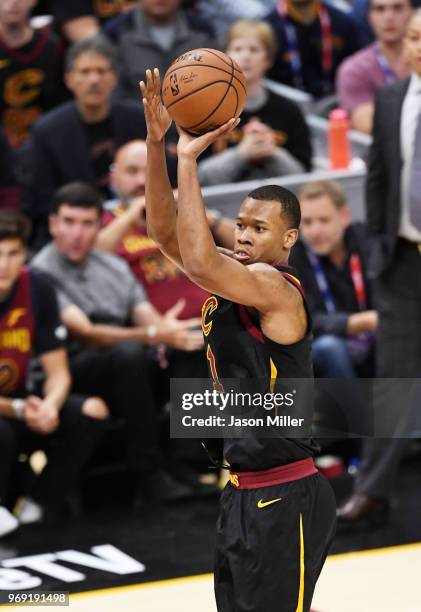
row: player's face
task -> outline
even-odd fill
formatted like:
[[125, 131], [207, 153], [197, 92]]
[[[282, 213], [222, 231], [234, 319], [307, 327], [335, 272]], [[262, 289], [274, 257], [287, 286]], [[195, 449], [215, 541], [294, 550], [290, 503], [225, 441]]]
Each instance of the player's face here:
[[378, 40], [385, 43], [392, 43], [401, 40], [405, 32], [406, 26], [412, 12], [412, 9], [409, 0], [371, 0], [371, 4], [369, 16], [369, 20], [372, 27]]
[[181, 2], [180, 0], [139, 0], [140, 6], [144, 14], [158, 20], [167, 18], [175, 13], [179, 9]]
[[421, 76], [421, 15], [416, 15], [411, 18], [408, 24], [404, 40], [405, 52], [408, 61], [413, 71]]
[[107, 104], [113, 90], [116, 84], [116, 75], [109, 60], [100, 54], [89, 51], [81, 54], [74, 62], [72, 70], [65, 75], [66, 84], [76, 98], [77, 102], [83, 106], [90, 107], [101, 107]]
[[328, 195], [322, 195], [316, 198], [312, 198], [308, 199], [304, 198], [300, 200], [301, 212], [301, 222], [300, 229], [301, 237], [305, 242], [317, 255], [324, 256], [328, 255], [342, 242], [346, 226], [349, 224], [349, 209], [346, 207], [338, 209]]
[[56, 214], [51, 215], [50, 220], [50, 231], [54, 239], [55, 244], [60, 253], [73, 263], [82, 263], [94, 246], [100, 227], [100, 218], [98, 212], [95, 207], [85, 208], [75, 207], [64, 204], [62, 204]]
[[27, 20], [33, 7], [35, 6], [37, 0], [0, 0], [0, 22], [1, 22], [7, 25], [20, 24]]
[[111, 178], [113, 190], [120, 199], [126, 200], [143, 195], [145, 191], [146, 171], [146, 158], [147, 154], [146, 143], [142, 142], [135, 142], [124, 146], [117, 155], [114, 164]]
[[0, 295], [5, 296], [10, 290], [13, 284], [16, 280], [25, 261], [26, 251], [20, 239], [6, 239], [4, 240], [0, 240]]
[[251, 32], [246, 35], [233, 39], [230, 43], [227, 49], [227, 54], [238, 63], [243, 72], [248, 83], [261, 79], [270, 66], [270, 64], [265, 46], [263, 45], [258, 36]]
[[234, 259], [246, 265], [258, 262], [268, 263], [272, 264], [280, 261], [281, 256], [283, 260], [287, 251], [293, 246], [298, 234], [297, 230], [288, 229], [287, 223], [281, 215], [280, 204], [276, 202], [255, 200], [251, 198], [246, 198], [239, 210], [236, 222], [234, 252]]

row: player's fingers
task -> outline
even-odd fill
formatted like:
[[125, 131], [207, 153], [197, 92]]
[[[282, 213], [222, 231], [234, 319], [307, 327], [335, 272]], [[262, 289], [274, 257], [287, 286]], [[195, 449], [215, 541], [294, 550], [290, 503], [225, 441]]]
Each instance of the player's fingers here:
[[147, 69], [146, 72], [146, 83], [147, 95], [150, 96], [153, 94], [153, 82], [152, 73], [150, 69]]
[[161, 81], [160, 76], [159, 69], [155, 67], [154, 70], [154, 95], [160, 96], [161, 86]]
[[144, 81], [143, 80], [139, 82], [139, 86], [141, 93], [143, 99], [145, 99], [146, 95], [146, 86]]

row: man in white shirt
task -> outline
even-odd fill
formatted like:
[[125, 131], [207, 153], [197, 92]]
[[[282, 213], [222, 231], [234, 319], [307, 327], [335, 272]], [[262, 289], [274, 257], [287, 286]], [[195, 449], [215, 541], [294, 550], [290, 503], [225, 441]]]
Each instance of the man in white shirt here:
[[[421, 408], [404, 400], [411, 387], [409, 379], [419, 377], [421, 370], [421, 327], [420, 323], [421, 303], [421, 10], [417, 9], [408, 23], [405, 39], [405, 48], [412, 72], [409, 78], [386, 87], [378, 93], [376, 100], [372, 147], [370, 152], [367, 183], [367, 219], [372, 241], [371, 257], [369, 263], [369, 274], [377, 280], [377, 306], [379, 317], [377, 374], [385, 391], [378, 405], [377, 437], [366, 441], [363, 460], [354, 495], [338, 511], [339, 518], [348, 522], [355, 522], [365, 517], [377, 523], [385, 518], [400, 460], [410, 444], [410, 437], [421, 437]], [[387, 433], [379, 434], [379, 428], [388, 422], [392, 424]], [[391, 399], [399, 386], [403, 393], [394, 404]], [[398, 379], [404, 379], [400, 385]]]

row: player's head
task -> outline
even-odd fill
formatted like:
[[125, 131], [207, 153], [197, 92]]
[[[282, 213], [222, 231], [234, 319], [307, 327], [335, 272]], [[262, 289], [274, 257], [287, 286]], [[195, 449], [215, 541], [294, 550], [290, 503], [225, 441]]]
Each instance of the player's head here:
[[37, 4], [37, 0], [1, 0], [0, 5], [0, 22], [8, 27], [15, 27], [23, 24], [27, 22], [33, 7]]
[[265, 22], [256, 20], [241, 20], [234, 23], [228, 33], [227, 49], [226, 52], [230, 56], [238, 63], [243, 72], [248, 83], [261, 79], [269, 68], [273, 63], [276, 52], [276, 40], [273, 30], [269, 24]]
[[302, 187], [299, 194], [302, 215], [300, 232], [303, 240], [317, 255], [328, 255], [342, 243], [345, 231], [350, 219], [350, 210], [347, 205], [345, 193], [339, 183], [332, 181], [315, 181]]
[[421, 76], [421, 9], [417, 8], [412, 14], [407, 24], [404, 40], [405, 54], [413, 72]]
[[411, 0], [370, 0], [369, 16], [369, 20], [375, 34], [377, 40], [386, 44], [392, 44], [401, 41], [404, 35], [407, 23], [412, 13], [412, 7]]
[[25, 261], [26, 255], [26, 249], [31, 229], [30, 221], [21, 214], [14, 212], [5, 210], [0, 212], [0, 295], [3, 296], [7, 294], [16, 280]]
[[79, 106], [83, 108], [102, 108], [107, 106], [112, 92], [117, 82], [117, 59], [114, 47], [104, 36], [98, 35], [93, 37], [84, 39], [73, 44], [69, 49], [66, 56], [65, 75], [65, 83], [74, 96]]
[[267, 185], [258, 188], [249, 193], [241, 205], [237, 216], [235, 234], [234, 257], [246, 265], [257, 262], [270, 263], [285, 263], [288, 259], [289, 251], [297, 240], [300, 221], [300, 206], [297, 197], [287, 189], [276, 185]]
[[115, 156], [111, 174], [111, 181], [112, 189], [120, 200], [127, 203], [131, 199], [145, 194], [146, 169], [147, 149], [145, 141], [139, 140], [133, 140], [120, 147]]
[[49, 222], [50, 232], [54, 239], [54, 243], [61, 254], [73, 263], [82, 263], [94, 246], [101, 226], [102, 212], [102, 196], [95, 188], [86, 183], [75, 181], [62, 187], [54, 194], [52, 211]]

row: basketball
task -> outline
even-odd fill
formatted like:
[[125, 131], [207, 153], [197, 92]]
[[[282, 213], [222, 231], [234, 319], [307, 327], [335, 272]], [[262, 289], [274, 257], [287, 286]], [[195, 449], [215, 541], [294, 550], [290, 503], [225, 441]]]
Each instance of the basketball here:
[[163, 102], [173, 120], [181, 127], [192, 134], [199, 135], [217, 128], [232, 118], [240, 116], [246, 101], [246, 87], [244, 74], [236, 62], [224, 53], [217, 50], [201, 48], [184, 53], [173, 62], [165, 74], [162, 87]]

